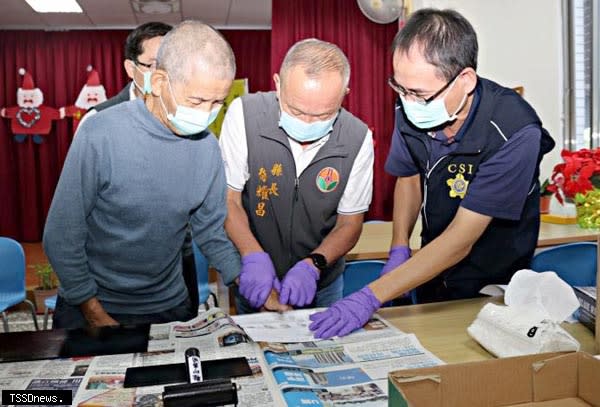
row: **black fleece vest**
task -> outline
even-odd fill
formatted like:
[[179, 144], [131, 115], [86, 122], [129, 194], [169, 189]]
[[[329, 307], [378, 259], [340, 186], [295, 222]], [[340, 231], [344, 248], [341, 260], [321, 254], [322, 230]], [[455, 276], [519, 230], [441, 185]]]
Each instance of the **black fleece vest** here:
[[130, 100], [130, 87], [133, 82], [130, 82], [116, 95], [105, 101], [97, 105], [89, 110], [95, 110], [98, 112], [105, 109], [110, 107]]
[[[529, 124], [541, 125], [541, 121], [531, 106], [512, 90], [485, 79], [479, 77], [480, 101], [474, 118], [465, 132], [456, 150], [433, 163], [429, 159], [427, 134], [411, 125], [400, 108], [396, 117], [396, 124], [407, 143], [411, 155], [419, 170], [422, 183], [424, 202], [422, 210], [422, 246], [426, 245], [441, 234], [452, 221], [461, 203], [463, 181], [471, 182], [476, 177], [479, 165], [491, 158], [513, 134]], [[484, 233], [475, 244], [468, 256], [456, 265], [447, 270], [431, 282], [423, 285], [417, 290], [418, 302], [475, 297], [480, 289], [487, 284], [507, 283], [516, 270], [528, 267], [537, 244], [539, 229], [539, 164], [543, 155], [553, 148], [554, 142], [546, 130], [542, 128], [540, 155], [531, 158], [537, 160], [537, 168], [530, 182], [531, 187], [519, 220], [493, 219]]]
[[[242, 96], [248, 151], [248, 165], [250, 177], [242, 194], [243, 204], [249, 219], [251, 230], [265, 251], [270, 255], [280, 279], [292, 266], [312, 252], [334, 227], [337, 219], [337, 207], [345, 188], [355, 159], [363, 143], [368, 127], [344, 109], [340, 111], [328, 139], [305, 170], [297, 178], [295, 165], [287, 134], [278, 126], [280, 111], [275, 92], [261, 93]], [[324, 288], [343, 272], [345, 264], [342, 256], [321, 274], [317, 287]]]

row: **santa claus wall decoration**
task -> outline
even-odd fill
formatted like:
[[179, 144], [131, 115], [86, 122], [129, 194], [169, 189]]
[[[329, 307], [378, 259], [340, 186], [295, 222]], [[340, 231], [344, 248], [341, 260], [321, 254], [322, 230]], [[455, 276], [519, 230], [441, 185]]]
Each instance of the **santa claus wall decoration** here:
[[73, 118], [73, 133], [75, 133], [82, 117], [89, 109], [106, 100], [106, 90], [100, 82], [98, 72], [90, 65], [88, 65], [87, 70], [89, 73], [86, 84], [82, 88], [78, 97], [74, 105], [61, 108], [61, 112], [66, 116]]
[[17, 106], [0, 109], [0, 116], [11, 119], [11, 129], [14, 136], [14, 140], [19, 143], [23, 143], [26, 139], [27, 135], [31, 135], [35, 144], [41, 144], [44, 140], [42, 136], [49, 134], [52, 126], [52, 120], [62, 119], [64, 116], [56, 109], [43, 105], [43, 93], [39, 88], [35, 88], [32, 76], [23, 68], [19, 68], [19, 74], [23, 76], [22, 86], [17, 91]]

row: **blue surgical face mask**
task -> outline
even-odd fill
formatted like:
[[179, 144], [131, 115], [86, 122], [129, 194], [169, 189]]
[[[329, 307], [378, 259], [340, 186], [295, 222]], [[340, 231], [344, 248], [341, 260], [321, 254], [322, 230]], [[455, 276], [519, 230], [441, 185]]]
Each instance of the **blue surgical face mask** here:
[[463, 107], [467, 97], [466, 93], [454, 114], [450, 115], [447, 110], [445, 104], [445, 98], [453, 86], [455, 82], [453, 82], [446, 92], [444, 96], [438, 99], [434, 100], [427, 104], [422, 104], [415, 101], [409, 101], [400, 95], [401, 101], [408, 120], [420, 129], [428, 129], [436, 127], [448, 122], [456, 119], [458, 113]]
[[160, 99], [162, 105], [166, 113], [167, 118], [172, 125], [176, 128], [180, 135], [188, 136], [197, 134], [207, 129], [210, 124], [216, 119], [221, 108], [220, 105], [212, 109], [210, 112], [202, 111], [189, 107], [178, 105], [171, 87], [170, 81], [167, 76], [169, 89], [172, 97], [176, 105], [176, 111], [174, 115], [168, 112], [161, 96]]
[[330, 119], [326, 120], [307, 123], [290, 115], [281, 108], [281, 114], [280, 116], [279, 125], [290, 137], [299, 142], [309, 142], [317, 140], [328, 134], [332, 129], [335, 119], [337, 118], [337, 114]]
[[138, 66], [134, 64], [137, 70], [143, 74], [143, 88], [139, 86], [139, 84], [133, 79], [134, 84], [139, 91], [144, 95], [151, 94], [152, 91], [151, 80], [152, 71], [142, 71]]

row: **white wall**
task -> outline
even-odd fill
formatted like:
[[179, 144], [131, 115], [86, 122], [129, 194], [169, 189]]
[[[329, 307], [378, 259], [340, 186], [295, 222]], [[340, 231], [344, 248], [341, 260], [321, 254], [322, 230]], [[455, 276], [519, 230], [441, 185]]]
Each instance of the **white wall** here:
[[478, 74], [506, 86], [511, 87], [522, 85], [525, 90], [524, 97], [536, 110], [545, 127], [556, 141], [556, 147], [542, 161], [541, 176], [542, 180], [550, 175], [554, 165], [561, 161], [560, 154], [563, 144], [562, 114], [563, 110], [562, 23], [561, 0], [413, 0], [413, 7], [452, 8], [464, 15], [472, 24], [478, 35], [479, 47]]

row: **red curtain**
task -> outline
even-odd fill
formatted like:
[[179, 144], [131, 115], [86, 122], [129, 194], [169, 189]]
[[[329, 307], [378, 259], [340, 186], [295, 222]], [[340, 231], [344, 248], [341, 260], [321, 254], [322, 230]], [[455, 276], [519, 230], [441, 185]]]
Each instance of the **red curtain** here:
[[[59, 32], [27, 31], [0, 31], [0, 78], [4, 85], [0, 92], [0, 107], [16, 106], [16, 93], [23, 81], [17, 70], [23, 66], [32, 76], [35, 84], [44, 94], [44, 105], [57, 108], [73, 104], [87, 79], [86, 67], [90, 64], [97, 70], [108, 95], [113, 95], [125, 85], [126, 77], [122, 66], [124, 41], [127, 31], [81, 31]], [[43, 144], [37, 145], [29, 138], [22, 144], [15, 143], [12, 139], [9, 120], [1, 118], [0, 129], [0, 235], [9, 236], [21, 241], [37, 241], [41, 239], [45, 219], [72, 136], [71, 118], [54, 122], [51, 133], [46, 136]]]
[[[109, 97], [115, 95], [128, 81], [123, 68], [123, 49], [125, 39], [129, 31], [105, 31], [77, 31], [55, 32], [33, 31], [0, 31], [0, 80], [5, 84], [0, 89], [0, 107], [16, 106], [16, 89], [21, 86], [22, 77], [18, 75], [18, 69], [23, 66], [32, 76], [36, 87], [40, 88], [44, 94], [44, 105], [56, 108], [73, 104], [87, 78], [86, 66], [92, 64], [97, 71]], [[72, 138], [72, 126], [70, 118], [54, 122], [52, 130], [41, 145], [34, 144], [30, 139], [20, 145], [12, 140], [9, 120], [0, 118], [0, 235], [14, 238], [21, 241], [40, 241], [45, 220], [59, 175]], [[270, 90], [270, 31], [231, 31], [223, 32], [231, 44], [236, 56], [238, 68], [238, 77], [248, 77], [251, 91]]]
[[375, 159], [373, 200], [367, 218], [390, 220], [392, 215], [394, 178], [384, 173], [384, 165], [390, 144], [394, 118], [394, 93], [385, 83], [392, 72], [390, 46], [398, 27], [396, 23], [384, 25], [373, 23], [363, 15], [354, 0], [273, 0], [272, 6], [271, 55], [271, 71], [277, 72], [286, 52], [291, 45], [301, 39], [313, 37], [334, 43], [344, 51], [348, 58], [351, 66], [350, 91], [344, 103], [344, 107], [367, 123], [373, 132], [375, 144]]
[[270, 63], [271, 41], [271, 34], [269, 30], [221, 30], [221, 32], [230, 44], [236, 57], [237, 72], [235, 77], [242, 78], [248, 78], [249, 92], [266, 91], [271, 90], [271, 76]]
[[[277, 71], [284, 54], [295, 41], [308, 37], [316, 37], [336, 43], [347, 53], [352, 67], [351, 91], [344, 105], [368, 124], [374, 132], [376, 153], [374, 198], [368, 218], [389, 219], [391, 215], [393, 180], [383, 172], [383, 165], [388, 148], [393, 124], [393, 94], [385, 85], [385, 80], [391, 71], [391, 58], [387, 50], [396, 30], [396, 24], [380, 25], [372, 23], [361, 14], [355, 3], [347, 0], [273, 0], [273, 31], [224, 30], [223, 34], [231, 44], [236, 56], [239, 77], [248, 77], [251, 92], [273, 89], [271, 74]], [[123, 46], [128, 30], [54, 32], [34, 31], [0, 31], [0, 80], [5, 84], [0, 90], [0, 107], [16, 106], [16, 92], [23, 78], [18, 75], [18, 69], [23, 66], [33, 77], [35, 84], [44, 94], [44, 104], [56, 108], [73, 104], [87, 78], [86, 66], [91, 63], [97, 71], [109, 97], [117, 93], [128, 82], [123, 67]], [[0, 235], [9, 236], [21, 241], [39, 241], [42, 235], [44, 222], [61, 169], [72, 138], [71, 118], [54, 122], [52, 130], [42, 145], [35, 145], [29, 138], [24, 144], [17, 144], [12, 139], [9, 120], [0, 119]]]

